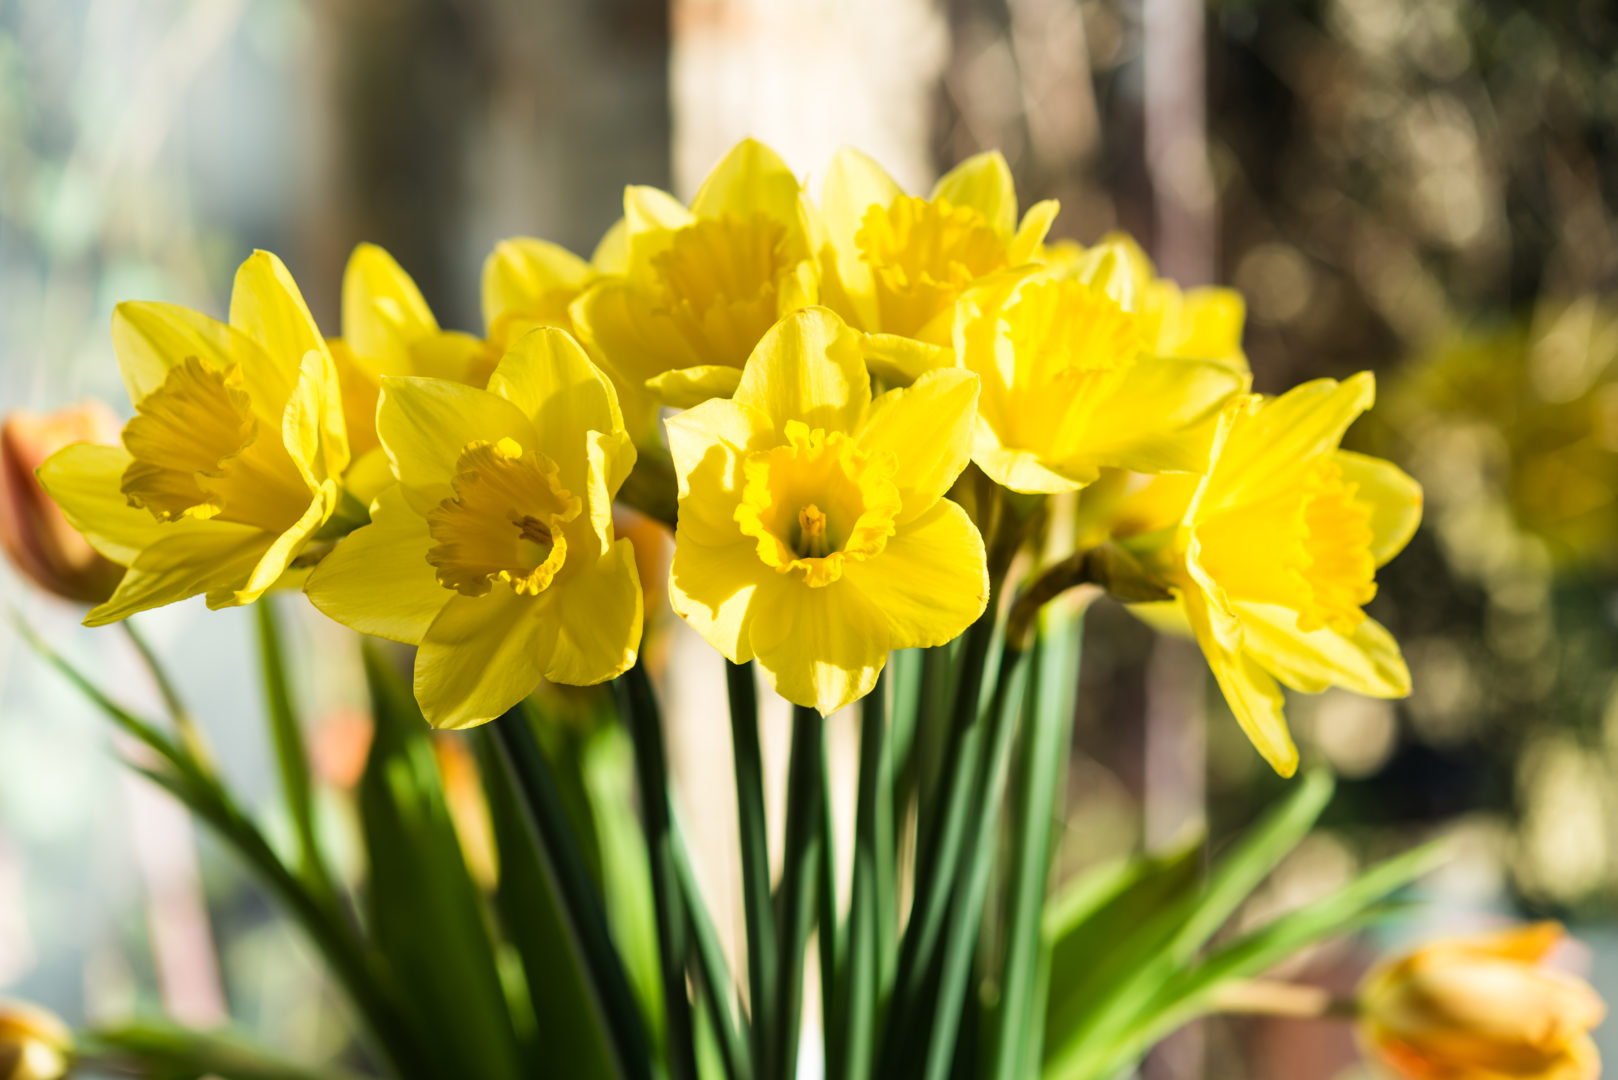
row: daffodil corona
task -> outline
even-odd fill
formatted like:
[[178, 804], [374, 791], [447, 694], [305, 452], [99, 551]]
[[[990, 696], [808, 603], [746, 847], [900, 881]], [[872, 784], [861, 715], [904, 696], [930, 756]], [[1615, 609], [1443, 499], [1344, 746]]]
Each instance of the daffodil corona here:
[[338, 480], [350, 459], [333, 360], [289, 274], [276, 256], [257, 251], [237, 271], [228, 325], [183, 307], [157, 303], [121, 303], [113, 318], [113, 344], [136, 415], [122, 430], [122, 448], [79, 443], [54, 454], [39, 470], [40, 480], [71, 522], [106, 557], [128, 568], [113, 596], [88, 614], [86, 625], [100, 625], [201, 593], [212, 608], [252, 602], [279, 580], [330, 516], [339, 499]]
[[614, 537], [610, 503], [636, 459], [611, 386], [566, 331], [542, 327], [523, 336], [503, 358], [483, 389], [430, 378], [394, 377], [383, 382], [377, 429], [398, 483], [376, 498], [370, 523], [341, 541], [312, 574], [305, 589], [317, 608], [354, 629], [418, 646], [414, 690], [428, 720], [437, 727], [460, 728], [488, 721], [526, 697], [543, 678], [572, 685], [596, 684], [620, 674], [634, 662], [642, 626], [642, 596], [631, 543]]
[[1055, 201], [1037, 203], [1018, 223], [1016, 194], [1009, 168], [998, 151], [970, 157], [940, 179], [927, 198], [908, 195], [873, 159], [846, 147], [834, 156], [825, 178], [822, 206], [830, 246], [825, 251], [827, 303], [866, 336], [862, 346], [874, 372], [901, 385], [912, 381], [924, 371], [956, 363], [952, 353], [956, 302], [973, 283], [1032, 262], [1058, 210]]
[[1315, 380], [1272, 400], [1248, 394], [1229, 404], [1221, 418], [1208, 472], [1193, 497], [1185, 518], [1184, 609], [1228, 702], [1248, 736], [1277, 771], [1290, 776], [1298, 758], [1285, 723], [1280, 682], [1306, 693], [1337, 686], [1374, 697], [1401, 697], [1409, 692], [1409, 673], [1393, 636], [1361, 609], [1375, 594], [1375, 570], [1404, 548], [1420, 520], [1422, 497], [1417, 483], [1389, 462], [1338, 449], [1345, 429], [1373, 401], [1373, 376], [1366, 372], [1344, 381]]
[[664, 404], [684, 408], [735, 391], [745, 361], [768, 329], [783, 316], [817, 301], [819, 285], [814, 256], [819, 221], [797, 178], [773, 151], [751, 139], [739, 143], [716, 167], [700, 187], [689, 209], [664, 192], [642, 186], [625, 189], [622, 271], [595, 283], [573, 306], [572, 313], [584, 341], [624, 383], [643, 388]]
[[942, 496], [967, 463], [978, 380], [959, 369], [940, 370], [873, 400], [856, 334], [825, 308], [811, 308], [784, 319], [767, 334], [749, 358], [733, 400], [715, 399], [667, 421], [679, 485], [679, 517], [670, 583], [674, 609], [733, 663], [756, 658], [777, 692], [794, 703], [828, 713], [869, 692], [891, 649], [940, 645], [959, 635], [986, 608], [988, 584], [982, 539], [962, 509]]

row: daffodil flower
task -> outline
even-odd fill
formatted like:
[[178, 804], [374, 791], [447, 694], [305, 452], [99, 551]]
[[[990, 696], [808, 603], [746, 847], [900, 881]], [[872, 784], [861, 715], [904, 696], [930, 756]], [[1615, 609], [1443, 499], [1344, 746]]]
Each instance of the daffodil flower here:
[[828, 309], [812, 308], [791, 315], [769, 331], [748, 360], [733, 399], [713, 399], [666, 421], [679, 487], [678, 527], [670, 579], [672, 605], [683, 618], [733, 663], [756, 658], [776, 692], [794, 703], [829, 713], [870, 691], [890, 649], [937, 646], [961, 634], [985, 609], [989, 590], [982, 539], [963, 509], [942, 497], [968, 461], [978, 379], [959, 369], [938, 370], [873, 400], [858, 337]]
[[1423, 496], [1416, 482], [1390, 462], [1338, 449], [1345, 429], [1374, 399], [1373, 377], [1363, 373], [1344, 381], [1316, 379], [1272, 400], [1247, 394], [1226, 406], [1215, 440], [1210, 468], [1194, 495], [1184, 520], [1186, 549], [1182, 600], [1194, 632], [1238, 721], [1264, 757], [1284, 776], [1296, 770], [1297, 754], [1285, 724], [1279, 681], [1299, 691], [1318, 693], [1333, 685], [1378, 698], [1403, 697], [1410, 689], [1409, 671], [1391, 634], [1361, 609], [1376, 594], [1375, 571], [1403, 549], [1419, 523]]
[[371, 522], [343, 539], [312, 573], [305, 589], [316, 608], [356, 630], [416, 646], [415, 693], [427, 719], [438, 728], [462, 728], [495, 718], [533, 691], [541, 678], [577, 686], [611, 679], [633, 664], [642, 627], [642, 596], [631, 543], [614, 537], [610, 503], [636, 459], [611, 385], [566, 331], [542, 327], [517, 340], [481, 389], [445, 380], [396, 376], [383, 381], [376, 423], [397, 484], [384, 490], [373, 503]]
[[623, 272], [596, 283], [577, 300], [571, 310], [582, 340], [623, 383], [644, 388], [665, 405], [687, 407], [735, 392], [743, 365], [765, 332], [782, 316], [817, 302], [819, 288], [815, 256], [819, 223], [798, 179], [773, 151], [750, 138], [738, 144], [703, 182], [689, 208], [658, 189], [632, 186], [625, 191]]
[[86, 625], [100, 625], [201, 593], [212, 608], [250, 603], [277, 582], [332, 513], [349, 454], [333, 361], [290, 275], [274, 255], [257, 251], [237, 272], [227, 325], [184, 307], [159, 303], [123, 303], [115, 310], [112, 329], [114, 347], [136, 415], [122, 429], [122, 447], [76, 444], [53, 455], [39, 470], [40, 480], [73, 525], [106, 557], [129, 568], [111, 598], [88, 613]]
[[983, 391], [974, 437], [973, 460], [994, 480], [1015, 492], [1044, 493], [1074, 490], [1094, 482], [1104, 468], [1152, 472], [1204, 472], [1220, 406], [1233, 395], [1247, 390], [1247, 376], [1217, 361], [1157, 355], [1149, 351], [1144, 319], [1108, 293], [1105, 270], [1117, 264], [1102, 262], [1099, 275], [1059, 277], [1047, 271], [999, 277], [969, 290], [959, 303], [955, 348], [963, 364], [982, 378]]
[[1032, 262], [1058, 210], [1056, 201], [1038, 202], [1018, 223], [1017, 198], [1009, 168], [999, 152], [987, 152], [967, 159], [939, 180], [927, 198], [908, 195], [872, 158], [846, 147], [832, 158], [822, 190], [822, 211], [830, 245], [826, 252], [825, 301], [866, 337], [862, 346], [873, 372], [898, 384], [908, 384], [925, 371], [956, 364], [952, 351], [956, 301], [974, 282]]

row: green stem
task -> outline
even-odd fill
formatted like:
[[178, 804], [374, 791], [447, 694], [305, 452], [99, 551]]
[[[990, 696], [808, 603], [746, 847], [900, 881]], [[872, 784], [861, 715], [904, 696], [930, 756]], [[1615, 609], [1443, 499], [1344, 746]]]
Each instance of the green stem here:
[[670, 1069], [673, 1080], [696, 1080], [696, 1069], [693, 1018], [686, 983], [689, 927], [678, 876], [668, 788], [668, 773], [660, 708], [644, 668], [639, 661], [613, 685], [619, 691], [621, 708], [631, 730], [655, 903]]
[[752, 1020], [750, 1030], [753, 1058], [760, 1073], [767, 1068], [766, 1045], [770, 1018], [774, 1015], [775, 974], [777, 962], [777, 934], [772, 900], [756, 685], [752, 663], [741, 665], [727, 663], [726, 672], [731, 725], [748, 964], [749, 996]]
[[203, 1032], [167, 1025], [146, 1023], [90, 1030], [81, 1040], [85, 1050], [75, 1056], [75, 1068], [121, 1075], [217, 1075], [236, 1080], [355, 1080], [354, 1074], [327, 1067], [316, 1068], [282, 1060], [240, 1038], [218, 1032]]
[[892, 804], [892, 772], [885, 711], [885, 680], [880, 680], [874, 690], [862, 701], [861, 728], [853, 874], [844, 958], [833, 1015], [841, 1038], [834, 1054], [828, 1054], [828, 1077], [832, 1080], [869, 1080], [873, 1063], [876, 1010], [881, 974], [882, 925], [892, 912], [893, 865]]
[[283, 650], [281, 632], [272, 597], [264, 596], [254, 606], [266, 704], [285, 798], [297, 839], [300, 870], [316, 891], [335, 898], [337, 891], [325, 863], [318, 838], [309, 761], [301, 729], [294, 710]]
[[1043, 917], [1053, 851], [1053, 816], [1058, 812], [1069, 753], [1082, 644], [1082, 609], [1076, 612], [1050, 611], [1033, 659], [1034, 704], [1031, 723], [1019, 746], [1016, 766], [1015, 813], [1009, 886], [1007, 944], [1000, 980], [1000, 995], [990, 1032], [990, 1080], [1021, 1080], [1037, 1060], [1035, 1050], [1041, 1041], [1045, 1009], [1040, 976]]
[[212, 757], [194, 719], [184, 704], [166, 669], [131, 617], [118, 623], [136, 650], [159, 692], [182, 745], [199, 765], [212, 771]]
[[819, 974], [824, 1052], [828, 1061], [841, 1054], [844, 1034], [835, 1001], [844, 958], [843, 928], [838, 909], [835, 839], [832, 797], [828, 764], [829, 756], [823, 747], [820, 762], [820, 781], [821, 840], [818, 863], [818, 932]]
[[722, 1065], [727, 1080], [752, 1080], [754, 1072], [750, 1049], [738, 1023], [732, 1000], [733, 979], [716, 930], [701, 894], [681, 831], [677, 826], [674, 832], [675, 865], [685, 902], [684, 906], [690, 925], [699, 984], [710, 1006]]
[[816, 710], [795, 705], [793, 710], [782, 878], [780, 882], [778, 924], [782, 932], [774, 998], [775, 1011], [769, 1022], [765, 1080], [790, 1080], [795, 1074], [803, 995], [802, 965], [805, 949], [815, 921], [823, 822], [821, 808], [824, 743], [824, 720]]
[[601, 900], [590, 878], [584, 856], [573, 833], [548, 764], [520, 707], [504, 713], [491, 725], [503, 762], [519, 795], [523, 813], [536, 845], [561, 897], [565, 918], [578, 940], [594, 988], [608, 1021], [621, 1075], [630, 1080], [652, 1080], [651, 1058], [644, 1026], [619, 957], [613, 945]]

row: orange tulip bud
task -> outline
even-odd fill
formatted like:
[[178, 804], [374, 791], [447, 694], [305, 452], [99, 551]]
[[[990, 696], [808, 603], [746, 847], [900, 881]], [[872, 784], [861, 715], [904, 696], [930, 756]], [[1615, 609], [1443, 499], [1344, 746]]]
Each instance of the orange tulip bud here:
[[0, 1080], [57, 1080], [67, 1074], [72, 1040], [69, 1028], [56, 1016], [38, 1007], [18, 1002], [0, 1002]]
[[117, 443], [120, 425], [115, 415], [100, 402], [87, 401], [49, 414], [14, 411], [0, 425], [0, 545], [15, 567], [39, 586], [70, 601], [96, 605], [111, 596], [124, 570], [103, 557], [71, 526], [37, 480], [34, 472], [53, 452], [76, 442]]
[[1415, 1080], [1593, 1080], [1600, 1075], [1600, 1059], [1588, 1032], [1600, 1022], [1606, 1009], [1603, 1000], [1583, 981], [1542, 964], [1565, 936], [1556, 923], [1543, 923], [1430, 944], [1386, 963], [1371, 972], [1360, 989], [1361, 1040], [1368, 1054], [1397, 1076]]

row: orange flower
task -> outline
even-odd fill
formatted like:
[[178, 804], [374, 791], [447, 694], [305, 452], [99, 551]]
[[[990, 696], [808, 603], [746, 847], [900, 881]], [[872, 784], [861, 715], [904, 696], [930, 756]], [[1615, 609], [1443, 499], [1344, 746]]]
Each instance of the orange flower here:
[[66, 445], [82, 442], [118, 444], [120, 424], [116, 416], [101, 402], [89, 400], [45, 415], [21, 410], [9, 414], [0, 426], [0, 545], [15, 567], [42, 588], [70, 601], [94, 606], [112, 596], [124, 569], [103, 557], [67, 521], [57, 504], [45, 493], [34, 472], [50, 456]]
[[1600, 1075], [1599, 1055], [1588, 1032], [1602, 1020], [1606, 1005], [1587, 983], [1542, 964], [1565, 936], [1558, 923], [1542, 923], [1493, 933], [1436, 942], [1390, 961], [1372, 971], [1360, 989], [1361, 1040], [1367, 1054], [1396, 1076], [1416, 1080], [1593, 1080]]

